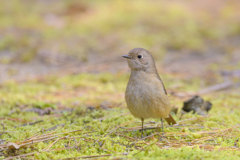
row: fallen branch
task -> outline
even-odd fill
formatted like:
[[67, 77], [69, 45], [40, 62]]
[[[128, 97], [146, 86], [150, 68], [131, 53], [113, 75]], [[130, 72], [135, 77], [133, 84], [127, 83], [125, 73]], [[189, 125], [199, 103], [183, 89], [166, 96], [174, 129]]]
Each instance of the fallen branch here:
[[61, 125], [57, 125], [46, 130], [44, 131], [47, 132], [48, 131], [52, 131], [56, 129], [60, 126], [64, 127], [66, 125], [64, 124], [59, 124]]
[[[34, 122], [30, 123], [26, 123], [22, 125], [17, 126], [19, 127], [30, 125], [33, 125], [44, 121], [42, 120], [41, 120]], [[15, 126], [15, 128], [16, 128], [16, 127]]]
[[226, 81], [226, 82], [214, 85], [207, 88], [203, 89], [198, 92], [198, 94], [204, 94], [215, 91], [229, 88], [230, 87], [234, 84], [233, 83], [232, 81]]

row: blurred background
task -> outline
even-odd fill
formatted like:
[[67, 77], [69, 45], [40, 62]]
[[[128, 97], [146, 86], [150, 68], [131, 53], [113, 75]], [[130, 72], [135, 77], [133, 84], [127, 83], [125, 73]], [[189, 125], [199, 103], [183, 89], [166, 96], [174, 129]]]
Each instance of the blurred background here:
[[160, 73], [164, 72], [180, 75], [185, 78], [202, 78], [212, 80], [212, 75], [217, 74], [225, 75], [230, 74], [240, 78], [240, 0], [174, 0], [168, 1], [146, 0], [132, 0], [128, 1], [116, 0], [67, 0], [63, 1], [57, 0], [10, 0], [8, 1], [1, 1], [0, 10], [0, 82], [11, 80], [21, 80], [40, 77], [53, 74], [72, 74], [84, 72], [98, 73], [103, 72], [112, 72], [112, 73], [123, 72], [130, 73], [126, 61], [120, 56], [126, 54], [132, 49], [138, 47], [144, 48], [150, 51], [153, 55]]

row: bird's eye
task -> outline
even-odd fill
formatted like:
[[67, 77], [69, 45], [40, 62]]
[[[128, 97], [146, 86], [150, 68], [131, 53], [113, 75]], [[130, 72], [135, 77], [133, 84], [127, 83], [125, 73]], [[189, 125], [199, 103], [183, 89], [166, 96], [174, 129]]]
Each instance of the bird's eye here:
[[138, 55], [139, 60], [140, 59], [144, 57], [142, 55]]

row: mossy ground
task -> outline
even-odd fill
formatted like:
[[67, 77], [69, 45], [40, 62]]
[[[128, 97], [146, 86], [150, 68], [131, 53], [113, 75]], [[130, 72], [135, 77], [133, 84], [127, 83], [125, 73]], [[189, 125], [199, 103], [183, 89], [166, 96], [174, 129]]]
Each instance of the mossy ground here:
[[[96, 62], [103, 60], [98, 66], [108, 63], [111, 68], [116, 68], [117, 57], [136, 47], [146, 48], [152, 52], [157, 61], [164, 59], [164, 55], [174, 50], [183, 54], [187, 51], [196, 54], [221, 53], [225, 55], [224, 60], [218, 63], [205, 64], [200, 57], [196, 56], [201, 66], [212, 67], [207, 79], [197, 77], [188, 79], [167, 72], [161, 76], [169, 93], [182, 93], [180, 94], [169, 94], [173, 106], [181, 108], [184, 100], [189, 99], [187, 92], [198, 92], [201, 88], [223, 82], [222, 76], [210, 75], [220, 71], [238, 69], [240, 65], [238, 56], [240, 28], [239, 1], [201, 1], [202, 3], [187, 0], [179, 2], [157, 1], [141, 1], [135, 0], [125, 3], [121, 0], [112, 1], [106, 0], [91, 1], [87, 0], [52, 1], [32, 0], [21, 1], [19, 0], [1, 1], [0, 10], [0, 66], [8, 66], [1, 74], [0, 81], [8, 80], [0, 84], [0, 153], [1, 159], [13, 156], [19, 156], [23, 159], [27, 157], [35, 159], [58, 159], [96, 155], [103, 155], [113, 157], [136, 159], [240, 159], [238, 138], [239, 134], [240, 112], [239, 91], [234, 90], [212, 92], [202, 95], [204, 99], [213, 102], [213, 107], [208, 116], [204, 117], [190, 113], [183, 115], [179, 112], [171, 115], [179, 122], [179, 126], [169, 126], [164, 121], [165, 137], [162, 137], [161, 129], [147, 129], [144, 133], [148, 138], [140, 140], [140, 121], [132, 116], [129, 112], [124, 101], [124, 92], [130, 75], [116, 69], [114, 74], [109, 73], [91, 74], [84, 73], [62, 76], [49, 76], [38, 79], [21, 82], [9, 80], [21, 70], [26, 76], [38, 72], [37, 68], [45, 67], [46, 73], [56, 66], [64, 66], [72, 63], [97, 69]], [[146, 127], [156, 127], [160, 125], [160, 119], [150, 119], [145, 122]], [[9, 149], [9, 142], [14, 144], [13, 149]], [[27, 64], [25, 68], [18, 64]], [[195, 64], [189, 63], [190, 69]], [[181, 62], [186, 64], [192, 60]], [[237, 83], [238, 79], [232, 79]]]
[[[240, 118], [239, 100], [240, 96], [235, 92], [226, 93], [222, 92], [211, 93], [202, 97], [212, 102], [213, 107], [208, 116], [203, 117], [192, 113], [181, 115], [180, 112], [172, 115], [178, 122], [180, 126], [169, 126], [164, 121], [165, 133], [165, 137], [162, 137], [161, 130], [151, 129], [145, 130], [144, 135], [149, 137], [143, 140], [140, 139], [141, 133], [138, 129], [141, 125], [140, 120], [133, 117], [129, 112], [124, 101], [124, 92], [129, 75], [121, 73], [115, 74], [103, 73], [101, 74], [84, 74], [72, 75], [61, 77], [49, 77], [39, 80], [33, 80], [19, 83], [11, 81], [1, 85], [0, 95], [1, 99], [1, 111], [0, 113], [1, 123], [4, 127], [4, 132], [0, 138], [6, 140], [5, 144], [11, 142], [19, 145], [27, 143], [27, 139], [32, 138], [32, 144], [25, 145], [18, 150], [5, 148], [1, 153], [7, 157], [32, 153], [29, 157], [36, 159], [58, 159], [96, 155], [107, 155], [112, 158], [116, 157], [137, 159], [240, 159], [239, 149], [240, 143], [237, 138], [240, 136], [239, 128]], [[187, 83], [180, 79], [177, 82], [182, 84], [180, 89], [174, 89], [175, 91], [196, 92], [199, 88], [199, 82]], [[176, 78], [172, 75], [164, 75], [163, 80], [167, 82], [166, 87], [170, 89], [176, 82]], [[160, 119], [148, 119], [145, 123], [146, 127], [155, 127], [160, 125]], [[176, 107], [181, 107], [183, 98], [175, 97], [170, 95], [171, 103]], [[43, 115], [28, 110], [33, 108], [39, 108], [43, 110], [47, 108], [51, 108], [51, 112]], [[44, 135], [51, 140], [43, 141], [44, 137], [35, 143], [34, 136], [36, 139]], [[41, 121], [35, 124], [25, 125], [22, 124], [31, 123]]]

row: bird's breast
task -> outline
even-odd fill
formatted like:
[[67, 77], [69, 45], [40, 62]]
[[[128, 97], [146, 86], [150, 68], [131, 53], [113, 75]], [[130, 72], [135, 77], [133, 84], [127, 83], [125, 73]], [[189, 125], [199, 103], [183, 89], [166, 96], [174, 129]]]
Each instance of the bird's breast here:
[[142, 118], [167, 118], [171, 108], [170, 105], [167, 95], [165, 94], [163, 86], [161, 82], [157, 77], [155, 74], [147, 74], [144, 72], [139, 72], [137, 73], [131, 73], [131, 74], [127, 87], [125, 95], [125, 100], [126, 98], [127, 105], [130, 111], [135, 117]]

